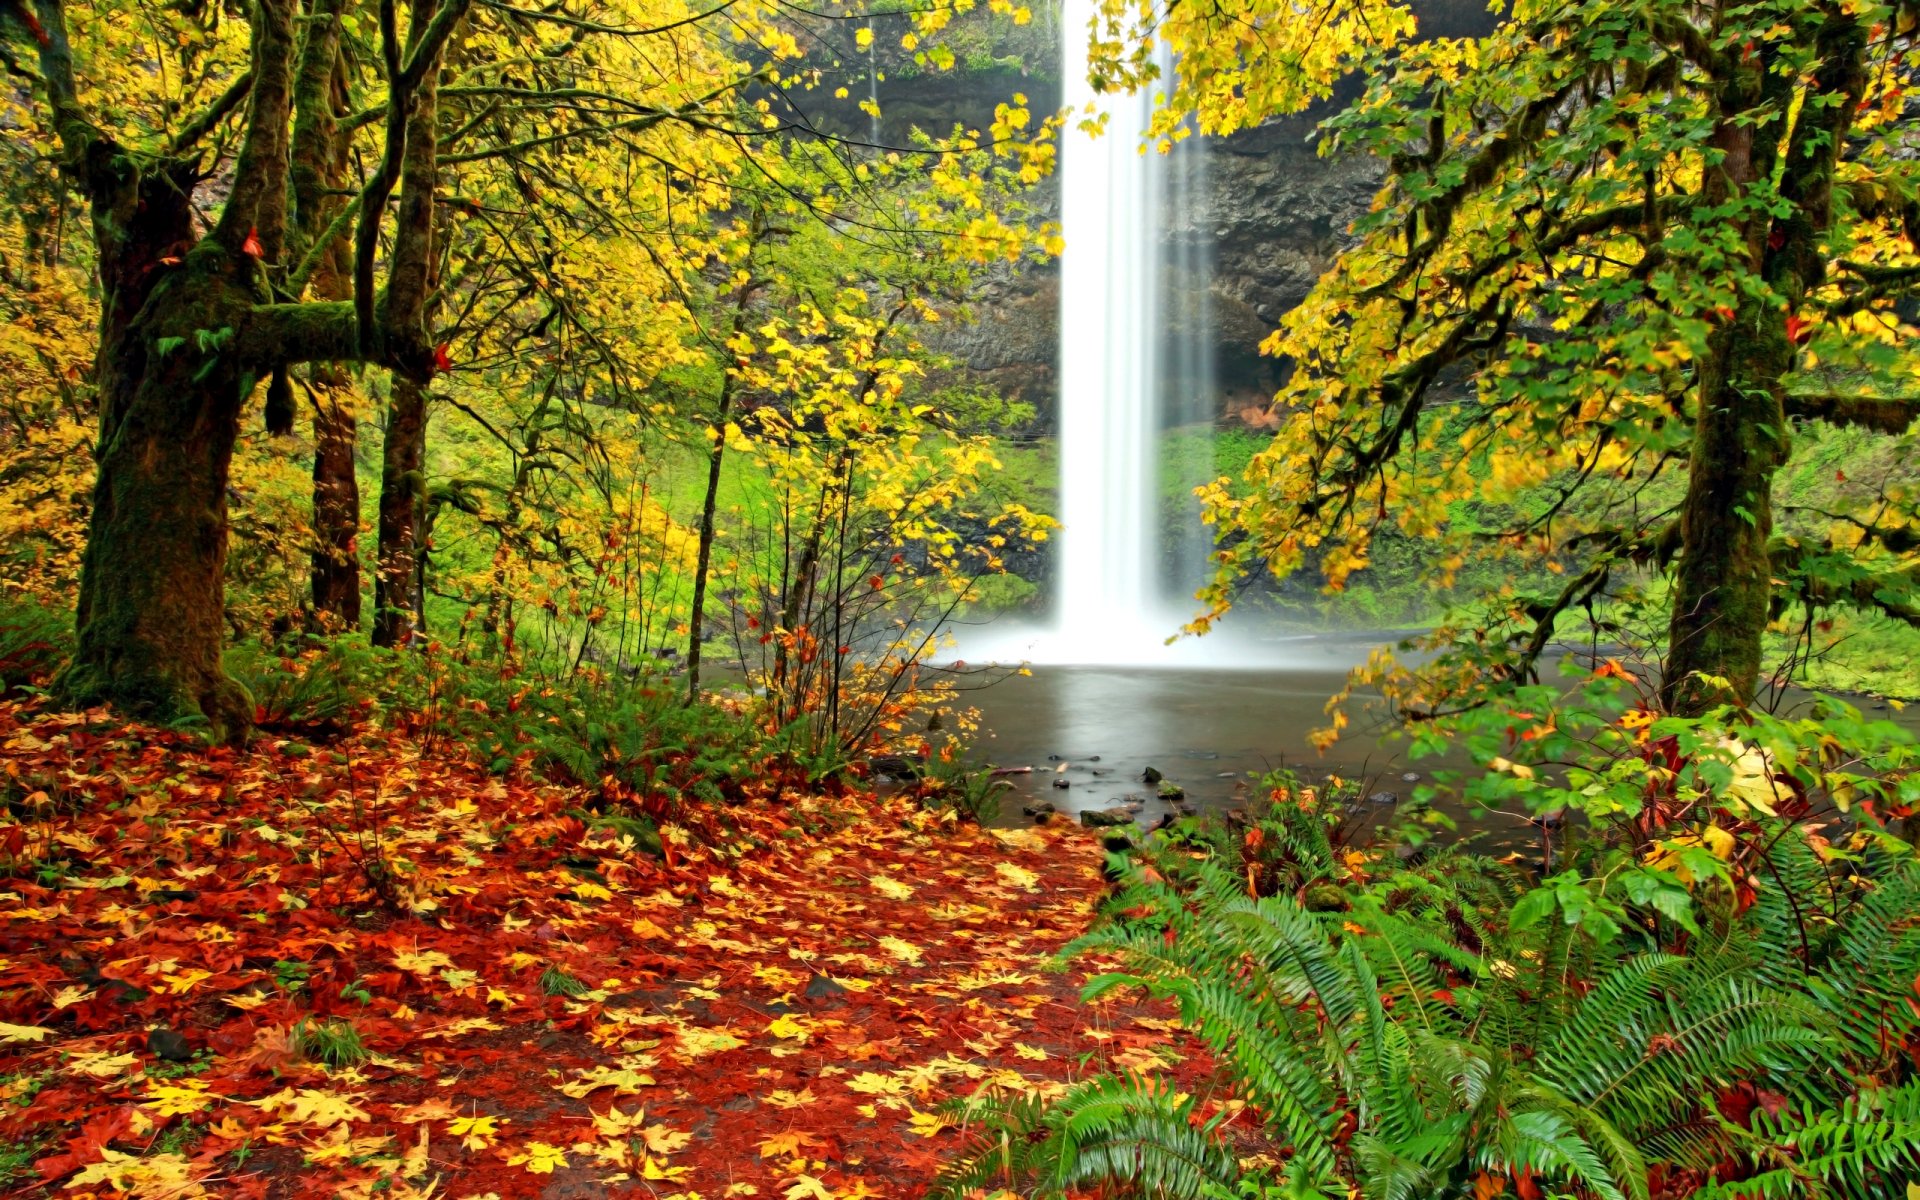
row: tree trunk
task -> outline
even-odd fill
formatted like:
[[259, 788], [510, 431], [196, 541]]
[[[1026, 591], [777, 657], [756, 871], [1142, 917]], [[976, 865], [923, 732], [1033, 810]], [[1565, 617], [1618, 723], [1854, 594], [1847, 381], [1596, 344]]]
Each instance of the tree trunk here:
[[355, 470], [356, 420], [348, 400], [323, 383], [316, 390], [316, 410], [313, 422], [315, 453], [312, 477], [315, 543], [311, 561], [312, 602], [317, 625], [327, 631], [359, 629], [362, 608], [357, 541], [361, 497]]
[[423, 473], [427, 422], [425, 385], [396, 374], [388, 410], [384, 440], [379, 516], [379, 558], [376, 576], [374, 644], [384, 646], [405, 646], [413, 639], [421, 598], [419, 592], [419, 535], [424, 519], [425, 495]]
[[[294, 244], [300, 255], [315, 259], [310, 291], [319, 299], [351, 299], [351, 246], [343, 233], [320, 245], [343, 206], [347, 191], [349, 138], [339, 124], [349, 107], [349, 72], [341, 49], [343, 18], [351, 0], [316, 0], [310, 5], [297, 76], [290, 165]], [[353, 409], [350, 376], [336, 364], [316, 364], [309, 372], [314, 406], [313, 524], [315, 539], [310, 571], [312, 624], [325, 633], [359, 628], [362, 608], [357, 540], [360, 518], [360, 497], [355, 465], [357, 422]]]
[[[376, 584], [375, 645], [406, 646], [415, 636], [423, 606], [421, 567], [425, 503], [424, 470], [428, 397], [426, 379], [395, 373], [384, 440]], [[399, 168], [400, 196], [389, 276], [386, 318], [391, 327], [422, 336], [432, 320], [430, 297], [437, 278], [435, 211], [439, 59], [437, 55], [426, 67], [405, 122], [405, 134]], [[412, 51], [433, 10], [432, 0], [413, 0], [409, 46]], [[356, 301], [367, 306], [371, 291], [355, 286]], [[356, 272], [369, 265], [369, 259], [356, 259]], [[362, 307], [363, 328], [370, 309]]]
[[76, 654], [59, 681], [59, 691], [74, 705], [110, 704], [127, 712], [163, 722], [202, 716], [220, 739], [242, 735], [250, 724], [252, 701], [221, 669], [229, 468], [241, 410], [255, 380], [244, 373], [231, 338], [253, 297], [219, 257], [201, 249], [163, 280], [124, 328], [113, 329], [111, 304], [100, 357], [101, 414], [94, 502], [78, 601]]
[[1703, 370], [1686, 495], [1680, 515], [1682, 547], [1675, 579], [1663, 692], [1669, 711], [1695, 716], [1721, 703], [1749, 703], [1755, 693], [1761, 668], [1763, 637], [1770, 618], [1773, 587], [1768, 545], [1772, 529], [1772, 479], [1789, 450], [1780, 380], [1789, 349], [1784, 330], [1765, 328], [1780, 317], [1748, 300], [1721, 353]]

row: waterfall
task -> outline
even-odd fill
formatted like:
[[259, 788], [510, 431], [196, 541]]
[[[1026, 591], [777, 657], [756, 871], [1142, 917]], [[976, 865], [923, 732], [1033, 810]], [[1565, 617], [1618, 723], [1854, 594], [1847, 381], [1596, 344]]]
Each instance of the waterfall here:
[[[1204, 553], [1183, 552], [1180, 543], [1202, 544], [1197, 519], [1190, 534], [1164, 546], [1158, 442], [1167, 425], [1193, 420], [1192, 404], [1210, 390], [1211, 352], [1206, 334], [1204, 241], [1190, 221], [1204, 151], [1191, 139], [1172, 156], [1141, 145], [1152, 109], [1152, 93], [1098, 93], [1089, 82], [1087, 41], [1095, 0], [1065, 0], [1064, 98], [1075, 123], [1063, 136], [1061, 168], [1062, 222], [1066, 248], [1060, 265], [1059, 433], [1062, 525], [1057, 590], [1058, 626], [1043, 649], [1047, 659], [1088, 663], [1149, 661], [1166, 653], [1162, 643], [1179, 627], [1204, 563]], [[1104, 131], [1096, 138], [1076, 126], [1089, 109], [1105, 117]], [[1169, 214], [1178, 218], [1173, 263], [1162, 247]]]

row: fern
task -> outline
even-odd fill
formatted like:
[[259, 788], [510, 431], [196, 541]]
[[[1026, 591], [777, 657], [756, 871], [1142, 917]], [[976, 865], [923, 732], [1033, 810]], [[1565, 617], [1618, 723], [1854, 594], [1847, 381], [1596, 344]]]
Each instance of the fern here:
[[[1683, 954], [1601, 943], [1557, 920], [1514, 932], [1504, 919], [1520, 889], [1507, 874], [1459, 855], [1345, 888], [1341, 912], [1311, 912], [1297, 897], [1343, 876], [1323, 823], [1294, 815], [1260, 824], [1280, 875], [1257, 876], [1236, 859], [1162, 854], [1153, 873], [1116, 859], [1121, 885], [1109, 919], [1066, 949], [1116, 957], [1123, 968], [1090, 981], [1088, 998], [1128, 985], [1171, 1000], [1282, 1147], [1288, 1194], [1352, 1193], [1374, 1200], [1468, 1196], [1487, 1177], [1529, 1178], [1579, 1197], [1646, 1200], [1652, 1163], [1723, 1179], [1702, 1197], [1887, 1197], [1920, 1172], [1920, 1085], [1901, 1083], [1897, 1051], [1920, 1026], [1908, 997], [1920, 963], [1920, 871], [1908, 860], [1875, 862], [1870, 878], [1831, 870], [1791, 826], [1780, 829], [1769, 874], [1800, 896], [1763, 895], [1745, 914], [1710, 904]], [[971, 1143], [937, 1194], [955, 1196], [990, 1183], [1045, 1196], [1106, 1181], [1158, 1198], [1224, 1196], [1233, 1163], [1192, 1109], [1147, 1080], [1105, 1076], [1084, 1082], [1050, 1105], [1027, 1098], [970, 1103]], [[1720, 1098], [1740, 1089], [1769, 1099], [1744, 1126], [1721, 1114]], [[1279, 877], [1287, 885], [1273, 895], [1249, 896], [1248, 885]], [[1874, 1077], [1891, 1086], [1860, 1093], [1856, 1080]]]

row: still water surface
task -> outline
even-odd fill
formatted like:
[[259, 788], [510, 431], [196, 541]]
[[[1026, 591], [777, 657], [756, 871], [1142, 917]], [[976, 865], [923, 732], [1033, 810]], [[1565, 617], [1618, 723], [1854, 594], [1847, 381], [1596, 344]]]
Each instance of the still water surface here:
[[[1021, 806], [1044, 799], [1069, 817], [1131, 801], [1142, 803], [1138, 821], [1151, 827], [1168, 809], [1142, 775], [1150, 766], [1184, 789], [1189, 802], [1205, 810], [1238, 808], [1256, 794], [1259, 774], [1286, 765], [1313, 779], [1330, 773], [1361, 782], [1364, 795], [1407, 797], [1437, 770], [1461, 770], [1473, 765], [1464, 753], [1411, 759], [1405, 739], [1395, 735], [1381, 705], [1356, 697], [1349, 709], [1353, 722], [1333, 749], [1321, 755], [1310, 744], [1307, 733], [1326, 724], [1325, 702], [1343, 685], [1348, 669], [1365, 658], [1370, 644], [1347, 640], [1305, 644], [1283, 664], [1247, 668], [1035, 665], [1031, 677], [1010, 677], [965, 697], [983, 718], [977, 753], [996, 768], [1032, 769], [1005, 777], [1015, 790], [1002, 801], [1001, 823], [1022, 824]], [[1488, 846], [1509, 848], [1538, 842], [1539, 834], [1518, 817], [1466, 812], [1442, 797], [1435, 806], [1460, 820], [1463, 833], [1480, 832]], [[1858, 701], [1871, 717], [1893, 715], [1901, 724], [1920, 730], [1920, 705], [1895, 715], [1871, 699]], [[1366, 804], [1363, 820], [1390, 820], [1395, 804]]]

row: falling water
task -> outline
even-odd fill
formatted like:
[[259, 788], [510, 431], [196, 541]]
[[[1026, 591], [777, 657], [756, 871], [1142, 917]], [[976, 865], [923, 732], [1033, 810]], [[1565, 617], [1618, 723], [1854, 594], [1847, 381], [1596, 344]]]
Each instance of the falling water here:
[[[1065, 0], [1065, 99], [1072, 113], [1105, 115], [1104, 131], [1096, 137], [1074, 127], [1064, 139], [1062, 163], [1062, 219], [1066, 248], [1061, 264], [1059, 383], [1062, 509], [1058, 626], [1044, 650], [1054, 661], [1121, 662], [1156, 658], [1182, 619], [1182, 604], [1198, 579], [1180, 578], [1177, 590], [1165, 587], [1168, 576], [1194, 572], [1196, 557], [1162, 545], [1157, 446], [1163, 427], [1183, 416], [1169, 395], [1196, 395], [1208, 370], [1203, 335], [1167, 337], [1169, 270], [1162, 244], [1171, 158], [1141, 144], [1153, 104], [1151, 93], [1098, 93], [1089, 82], [1086, 39], [1097, 4], [1092, 0]], [[1177, 304], [1190, 305], [1206, 291], [1201, 262], [1176, 258]], [[1193, 170], [1174, 173], [1176, 206], [1192, 202]], [[1200, 335], [1204, 314], [1190, 310], [1175, 323], [1181, 334]], [[1193, 256], [1197, 238], [1176, 239], [1176, 256]]]

